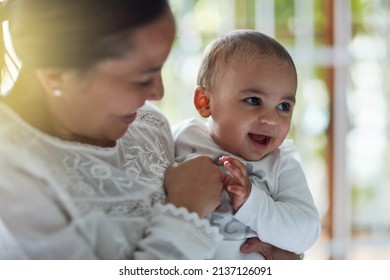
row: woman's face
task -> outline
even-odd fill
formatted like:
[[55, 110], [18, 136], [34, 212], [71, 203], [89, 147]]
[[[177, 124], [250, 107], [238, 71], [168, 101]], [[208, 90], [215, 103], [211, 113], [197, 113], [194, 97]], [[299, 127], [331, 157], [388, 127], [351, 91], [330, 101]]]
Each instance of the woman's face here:
[[161, 74], [161, 69], [170, 51], [175, 33], [175, 26], [172, 14], [170, 12], [157, 20], [135, 30], [132, 36], [132, 48], [127, 55], [121, 58], [112, 58], [101, 61], [90, 72], [82, 73], [75, 71], [68, 71], [63, 74], [63, 82], [61, 86], [62, 94], [59, 98], [49, 94], [48, 101], [52, 119], [52, 125], [58, 137], [66, 140], [77, 141], [102, 146], [112, 146], [127, 130], [129, 125], [135, 120], [137, 110], [148, 100], [160, 100], [163, 96], [164, 92]]

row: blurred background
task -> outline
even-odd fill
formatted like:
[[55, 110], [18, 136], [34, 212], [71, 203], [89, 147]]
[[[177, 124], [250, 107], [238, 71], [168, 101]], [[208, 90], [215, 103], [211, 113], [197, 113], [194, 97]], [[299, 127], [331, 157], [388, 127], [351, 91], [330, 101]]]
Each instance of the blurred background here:
[[296, 64], [299, 79], [297, 97], [292, 129], [289, 137], [294, 139], [301, 153], [303, 166], [322, 221], [323, 230], [321, 238], [306, 254], [306, 259], [390, 259], [390, 147], [389, 143], [390, 67], [390, 0], [170, 0], [177, 22], [178, 31], [173, 50], [163, 70], [166, 91], [164, 99], [157, 104], [167, 115], [172, 124], [188, 117], [199, 117], [192, 104], [192, 94], [196, 84], [197, 69], [205, 46], [214, 38], [232, 29], [255, 29], [274, 37], [288, 49]]

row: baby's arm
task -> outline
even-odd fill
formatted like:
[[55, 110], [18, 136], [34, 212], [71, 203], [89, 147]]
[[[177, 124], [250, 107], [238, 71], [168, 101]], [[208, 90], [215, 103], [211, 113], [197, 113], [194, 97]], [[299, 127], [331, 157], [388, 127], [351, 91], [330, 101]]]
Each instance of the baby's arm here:
[[[223, 165], [226, 170], [230, 172], [231, 176], [227, 176], [225, 179], [224, 185], [229, 193], [234, 211], [236, 212], [242, 205], [247, 199], [250, 193], [251, 189], [251, 182], [248, 175], [247, 171], [243, 163], [237, 159], [228, 156], [224, 156], [219, 158], [219, 162]], [[261, 254], [265, 259], [269, 260], [276, 259], [273, 255], [273, 249], [274, 247], [270, 244], [263, 242], [258, 238], [254, 238], [252, 239], [248, 239], [246, 243], [248, 246], [243, 249], [242, 253], [248, 253], [257, 252]]]
[[223, 166], [226, 170], [230, 172], [231, 176], [227, 176], [225, 179], [224, 184], [230, 196], [233, 208], [235, 212], [238, 210], [247, 199], [250, 193], [251, 189], [251, 182], [248, 175], [247, 171], [244, 165], [240, 160], [231, 157], [225, 156], [219, 157], [219, 161]]
[[[240, 160], [226, 156], [222, 156], [219, 160], [226, 170], [228, 170], [232, 176], [225, 178], [224, 184], [230, 195], [234, 211], [237, 211], [249, 196], [251, 189], [251, 183], [246, 169]], [[242, 247], [240, 252], [250, 254], [248, 253], [259, 252], [266, 260], [281, 259], [286, 259], [291, 260], [300, 258], [300, 255], [278, 248], [268, 243], [261, 241], [260, 238], [253, 237], [248, 239]]]
[[311, 247], [317, 239], [321, 230], [321, 226], [317, 210], [309, 189], [301, 165], [295, 156], [296, 152], [292, 149], [288, 150], [288, 147], [284, 149], [277, 169], [275, 175], [276, 180], [273, 184], [268, 186], [271, 193], [271, 196], [260, 188], [252, 184], [252, 189], [249, 197], [235, 214], [234, 217], [242, 223], [248, 226], [256, 232], [263, 242], [269, 243], [277, 247], [299, 254], [305, 251]]

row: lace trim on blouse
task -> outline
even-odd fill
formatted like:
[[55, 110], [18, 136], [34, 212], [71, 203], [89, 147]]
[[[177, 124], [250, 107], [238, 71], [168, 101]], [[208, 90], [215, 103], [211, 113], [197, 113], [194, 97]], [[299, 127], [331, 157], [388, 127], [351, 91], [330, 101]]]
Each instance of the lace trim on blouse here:
[[195, 227], [201, 229], [209, 238], [211, 240], [215, 240], [216, 237], [220, 236], [220, 240], [222, 240], [222, 235], [220, 235], [218, 227], [211, 227], [209, 221], [205, 219], [200, 219], [199, 215], [193, 212], [189, 212], [186, 208], [182, 207], [178, 208], [169, 203], [164, 205], [160, 204], [156, 204], [154, 210], [158, 213], [162, 213], [162, 212], [166, 215], [171, 217], [177, 219], [191, 223]]

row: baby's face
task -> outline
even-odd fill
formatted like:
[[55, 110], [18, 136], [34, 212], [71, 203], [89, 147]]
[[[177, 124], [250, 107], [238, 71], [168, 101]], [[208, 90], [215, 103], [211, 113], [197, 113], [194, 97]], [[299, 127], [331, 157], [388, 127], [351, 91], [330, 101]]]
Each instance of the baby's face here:
[[295, 104], [295, 99], [297, 84], [295, 73], [292, 67], [288, 62], [272, 58], [262, 58], [257, 60], [238, 60], [231, 64], [227, 72], [214, 88], [209, 97], [211, 117], [210, 121], [212, 137], [219, 146], [225, 150], [248, 160], [259, 160], [279, 147], [285, 139], [289, 131], [291, 123], [293, 108]]

